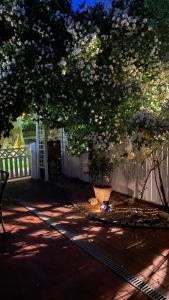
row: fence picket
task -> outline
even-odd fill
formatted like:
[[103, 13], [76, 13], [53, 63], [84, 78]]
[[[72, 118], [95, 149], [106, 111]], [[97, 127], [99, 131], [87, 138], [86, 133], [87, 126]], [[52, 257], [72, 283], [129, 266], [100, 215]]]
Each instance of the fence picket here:
[[14, 178], [13, 165], [13, 160], [14, 159], [10, 158], [10, 171], [9, 176], [10, 178]]
[[20, 173], [20, 177], [24, 177], [25, 176], [23, 168], [23, 163], [22, 165], [23, 159], [23, 157], [19, 157], [18, 162], [19, 160], [19, 167]]
[[27, 169], [27, 165], [26, 160], [27, 160], [26, 156], [24, 157], [23, 158], [23, 166], [24, 172], [24, 176], [28, 176], [29, 174]]
[[18, 160], [16, 156], [14, 159], [14, 161], [15, 175], [16, 178], [18, 178]]
[[9, 159], [5, 158], [5, 171], [9, 172], [8, 171], [8, 160]]
[[1, 158], [0, 160], [0, 170], [4, 169], [3, 168], [3, 163]]

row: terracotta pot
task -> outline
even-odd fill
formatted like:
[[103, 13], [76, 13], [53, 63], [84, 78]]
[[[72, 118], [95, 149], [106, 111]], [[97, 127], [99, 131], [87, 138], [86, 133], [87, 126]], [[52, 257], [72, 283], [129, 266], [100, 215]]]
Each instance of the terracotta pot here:
[[112, 190], [113, 189], [109, 186], [97, 186], [99, 185], [92, 187], [94, 188], [95, 196], [100, 202], [106, 201], [110, 201], [109, 200]]

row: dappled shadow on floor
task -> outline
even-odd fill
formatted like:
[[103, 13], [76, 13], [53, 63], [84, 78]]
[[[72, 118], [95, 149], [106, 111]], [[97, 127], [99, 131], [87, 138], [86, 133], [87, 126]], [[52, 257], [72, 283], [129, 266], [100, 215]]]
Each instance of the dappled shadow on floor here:
[[[6, 238], [0, 234], [0, 262], [2, 278], [1, 280], [2, 286], [1, 293], [3, 300], [14, 299], [40, 299], [75, 300], [81, 298], [81, 300], [99, 300], [103, 299], [108, 300], [142, 299], [143, 300], [148, 298], [86, 254], [71, 242], [22, 207], [7, 201], [5, 205], [5, 217], [6, 227], [9, 234]], [[21, 182], [9, 182], [7, 192], [7, 200], [18, 199], [31, 205], [37, 208], [37, 210], [54, 221], [64, 226], [66, 230], [74, 232], [78, 238], [96, 246], [114, 261], [123, 266], [161, 292], [167, 295], [169, 287], [169, 270], [168, 266], [169, 246], [168, 242], [169, 238], [169, 231], [165, 230], [111, 228], [87, 219], [70, 204], [70, 198], [67, 190], [49, 184], [45, 184], [39, 181], [33, 181], [29, 179]], [[79, 189], [75, 194], [74, 202], [83, 201], [84, 194], [82, 198], [83, 189]]]
[[55, 207], [55, 206], [48, 208], [44, 206], [44, 204], [37, 203], [36, 206], [37, 210], [46, 216], [64, 226], [64, 228], [75, 233], [79, 239], [96, 246], [104, 252], [109, 257], [118, 264], [123, 266], [131, 272], [158, 290], [165, 295], [169, 296], [169, 269], [168, 265], [169, 253], [169, 230], [143, 229], [119, 228], [104, 226], [88, 219], [87, 219], [73, 207]]
[[[104, 299], [108, 300], [133, 299], [147, 299], [130, 285], [125, 282], [102, 265], [93, 259], [62, 235], [47, 225], [38, 218], [22, 207], [10, 204], [8, 204], [8, 209], [4, 212], [7, 234], [7, 236], [0, 235], [0, 255], [1, 277], [1, 296], [3, 300], [24, 299], [28, 300], [37, 299], [75, 300], [79, 298], [83, 300], [99, 300]], [[41, 203], [38, 208], [45, 213], [49, 213], [58, 214], [64, 223], [64, 216], [66, 217], [65, 221], [70, 219], [69, 210], [72, 211], [70, 206], [61, 208], [52, 203], [48, 204]], [[100, 231], [92, 230], [90, 234], [95, 234], [95, 238]]]

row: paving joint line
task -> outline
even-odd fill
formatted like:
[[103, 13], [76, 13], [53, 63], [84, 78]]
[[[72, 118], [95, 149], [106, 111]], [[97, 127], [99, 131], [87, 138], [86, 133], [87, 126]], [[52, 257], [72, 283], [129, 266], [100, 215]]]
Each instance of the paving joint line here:
[[30, 211], [36, 216], [43, 221], [59, 232], [71, 241], [78, 246], [85, 252], [98, 261], [103, 265], [107, 267], [114, 273], [123, 279], [136, 288], [151, 299], [154, 300], [167, 300], [166, 296], [162, 295], [157, 289], [155, 289], [148, 284], [131, 273], [128, 270], [116, 263], [110, 258], [103, 253], [99, 248], [84, 241], [80, 239], [79, 235], [76, 234], [71, 231], [67, 230], [64, 226], [56, 222], [52, 221], [50, 217], [46, 216], [38, 211], [35, 207], [31, 206], [27, 203], [18, 200], [17, 202], [19, 203], [29, 211]]

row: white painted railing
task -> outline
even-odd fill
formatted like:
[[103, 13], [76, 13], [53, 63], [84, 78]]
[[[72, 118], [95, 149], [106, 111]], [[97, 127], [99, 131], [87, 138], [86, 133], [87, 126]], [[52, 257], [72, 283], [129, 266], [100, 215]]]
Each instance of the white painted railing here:
[[9, 172], [9, 179], [18, 178], [29, 176], [31, 175], [31, 156], [29, 148], [17, 148], [13, 149], [4, 149], [0, 150], [0, 169], [4, 170]]

